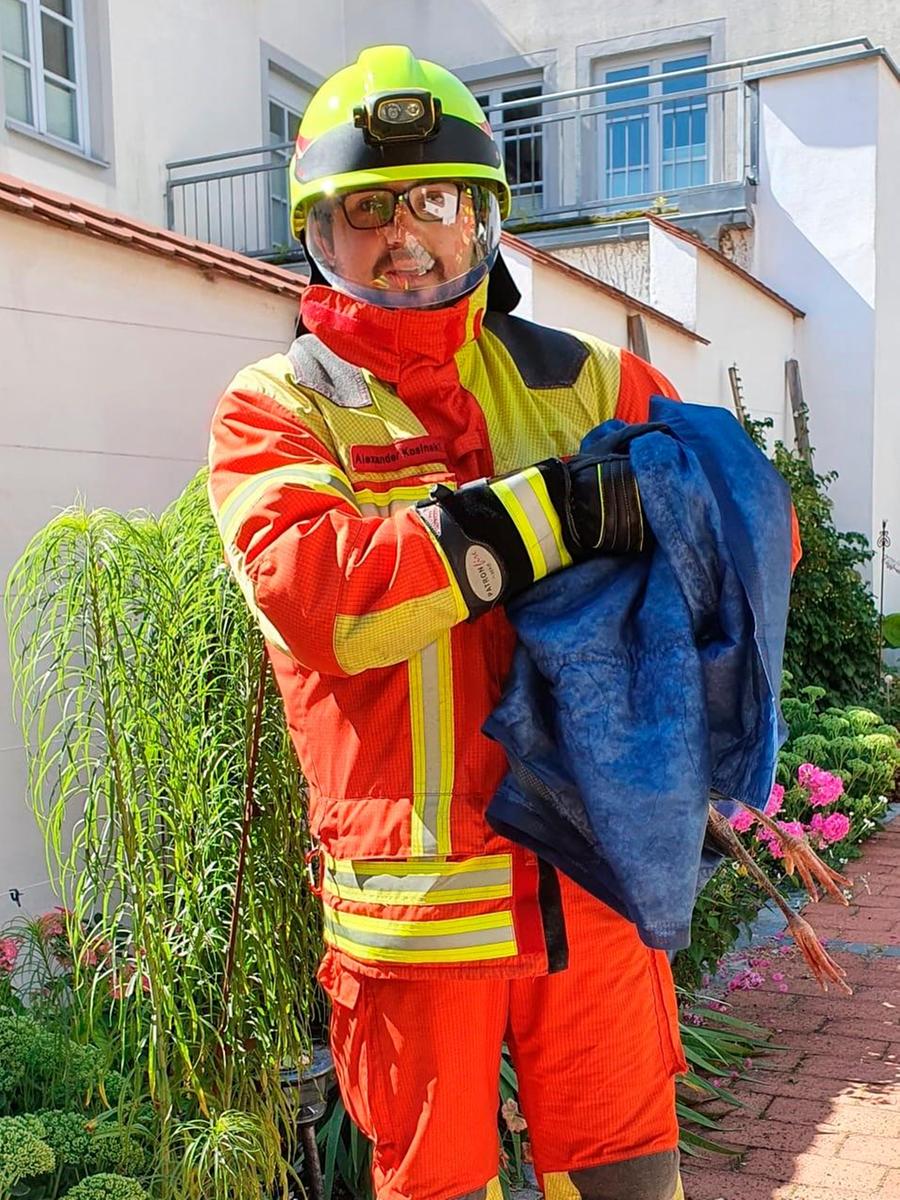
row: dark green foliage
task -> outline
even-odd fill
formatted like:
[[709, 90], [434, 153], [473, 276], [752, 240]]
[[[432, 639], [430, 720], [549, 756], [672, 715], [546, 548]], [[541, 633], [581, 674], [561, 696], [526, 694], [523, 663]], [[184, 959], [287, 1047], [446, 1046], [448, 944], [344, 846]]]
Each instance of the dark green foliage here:
[[859, 572], [874, 556], [865, 535], [840, 531], [834, 525], [831, 501], [826, 491], [836, 474], [819, 475], [802, 458], [778, 444], [773, 462], [789, 483], [800, 526], [803, 556], [794, 576], [784, 664], [796, 679], [825, 688], [832, 700], [843, 704], [869, 696], [879, 687], [878, 650], [878, 614], [871, 590]]

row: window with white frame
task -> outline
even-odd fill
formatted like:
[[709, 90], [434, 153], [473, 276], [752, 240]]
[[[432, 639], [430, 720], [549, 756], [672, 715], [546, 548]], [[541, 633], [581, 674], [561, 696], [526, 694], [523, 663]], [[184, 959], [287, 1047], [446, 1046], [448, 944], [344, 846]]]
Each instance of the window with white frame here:
[[[490, 82], [468, 84], [486, 114], [503, 154], [506, 173], [513, 199], [513, 213], [522, 215], [541, 209], [545, 188], [545, 159], [544, 126], [530, 123], [542, 115], [543, 79], [540, 74], [529, 74]], [[522, 103], [508, 109], [495, 106], [533, 99], [534, 103]]]
[[2, 54], [6, 117], [70, 144], [89, 154], [83, 12], [81, 0], [0, 0], [0, 46]]
[[273, 148], [272, 157], [275, 165], [282, 164], [281, 168], [272, 171], [270, 177], [270, 240], [272, 244], [286, 246], [292, 241], [289, 216], [289, 164], [293, 149], [285, 144], [295, 142], [301, 119], [302, 113], [281, 100], [270, 97], [268, 103], [268, 139]]
[[[606, 110], [598, 124], [601, 197], [608, 199], [654, 195], [702, 185], [710, 180], [708, 97], [703, 90], [707, 87], [708, 48], [680, 47], [676, 50], [656, 50], [650, 55], [630, 55], [627, 61], [596, 60], [594, 64], [594, 83], [620, 84], [598, 94]], [[643, 81], [660, 75], [672, 75], [652, 83]]]

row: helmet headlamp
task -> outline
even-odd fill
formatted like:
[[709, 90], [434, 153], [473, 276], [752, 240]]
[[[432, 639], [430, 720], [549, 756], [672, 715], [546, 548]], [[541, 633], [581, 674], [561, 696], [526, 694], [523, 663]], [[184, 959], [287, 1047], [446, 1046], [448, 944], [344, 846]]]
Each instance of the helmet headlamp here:
[[435, 135], [440, 127], [442, 113], [440, 100], [424, 89], [409, 89], [403, 92], [381, 93], [366, 97], [364, 104], [354, 109], [354, 126], [361, 129], [367, 144], [380, 144], [411, 140], [424, 141]]

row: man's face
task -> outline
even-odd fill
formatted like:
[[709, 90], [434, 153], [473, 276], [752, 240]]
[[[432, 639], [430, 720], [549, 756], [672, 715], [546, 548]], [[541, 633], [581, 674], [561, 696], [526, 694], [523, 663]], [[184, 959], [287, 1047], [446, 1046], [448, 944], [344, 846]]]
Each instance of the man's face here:
[[[377, 189], [365, 189], [342, 196], [333, 209], [333, 235], [334, 261], [343, 277], [364, 287], [397, 291], [423, 291], [465, 274], [471, 266], [475, 219], [471, 195], [465, 188], [450, 182], [418, 183], [414, 181], [385, 184]], [[393, 213], [385, 224], [374, 225], [386, 217], [393, 205]]]

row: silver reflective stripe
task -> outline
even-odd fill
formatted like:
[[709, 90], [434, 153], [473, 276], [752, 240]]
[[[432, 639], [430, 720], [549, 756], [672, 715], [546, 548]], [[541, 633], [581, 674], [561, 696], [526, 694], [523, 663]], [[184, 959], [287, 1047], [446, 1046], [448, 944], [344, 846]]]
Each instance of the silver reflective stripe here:
[[398, 876], [387, 874], [356, 874], [349, 872], [328, 872], [328, 878], [332, 879], [339, 885], [357, 887], [363, 890], [374, 889], [389, 892], [410, 892], [420, 895], [429, 892], [503, 886], [509, 882], [510, 874], [508, 869], [499, 868], [466, 873], [465, 877], [455, 876], [413, 875]]
[[[501, 926], [495, 925], [484, 928], [471, 928], [454, 932], [436, 933], [431, 930], [441, 922], [421, 922], [417, 924], [398, 922], [372, 920], [370, 928], [361, 928], [347, 924], [340, 914], [325, 908], [325, 924], [328, 930], [359, 946], [385, 949], [408, 950], [419, 952], [469, 948], [503, 944], [515, 945], [514, 932], [509, 914], [500, 914], [505, 920]], [[395, 928], [404, 925], [403, 929]]]
[[415, 856], [447, 855], [451, 852], [449, 807], [455, 767], [453, 716], [453, 681], [450, 634], [448, 630], [408, 661], [414, 803], [411, 821], [411, 848]]
[[447, 904], [495, 898], [504, 898], [511, 895], [511, 866], [508, 856], [502, 856], [503, 862], [491, 857], [483, 867], [477, 867], [478, 859], [473, 862], [474, 869], [468, 869], [468, 864], [420, 864], [431, 870], [406, 870], [401, 873], [370, 862], [342, 863], [333, 867], [326, 861], [324, 881], [325, 888], [340, 898], [398, 905], [421, 904]]
[[[546, 486], [539, 472], [534, 467], [496, 482], [510, 491], [518, 501], [528, 525], [528, 531], [519, 529], [520, 534], [527, 543], [526, 533], [530, 532], [539, 546], [545, 562], [547, 574], [558, 571], [564, 564], [560, 551], [560, 531], [558, 527], [558, 518], [549, 514], [554, 512], [546, 495]], [[545, 493], [546, 507], [541, 503], [536, 489], [541, 489]], [[516, 524], [515, 515], [511, 514]], [[557, 527], [552, 523], [557, 520]]]

